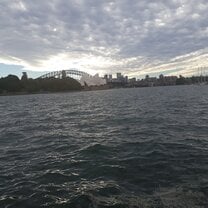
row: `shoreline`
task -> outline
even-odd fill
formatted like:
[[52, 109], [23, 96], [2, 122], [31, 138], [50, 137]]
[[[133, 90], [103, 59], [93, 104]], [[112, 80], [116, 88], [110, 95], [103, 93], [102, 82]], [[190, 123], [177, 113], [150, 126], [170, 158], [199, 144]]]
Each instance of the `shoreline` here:
[[43, 91], [31, 93], [29, 92], [16, 92], [12, 93], [14, 92], [4, 93], [0, 94], [0, 98], [2, 96], [14, 96], [29, 95], [34, 95], [45, 94], [49, 94], [64, 93], [71, 93], [76, 92], [80, 92], [83, 90], [77, 90], [75, 91], [61, 91], [53, 92]]
[[[96, 86], [84, 88], [80, 90], [76, 90], [62, 91], [56, 91], [52, 92], [48, 91], [30, 92], [16, 92], [0, 93], [0, 97], [7, 96], [14, 96], [29, 95], [33, 95], [48, 94], [71, 93], [81, 92], [94, 91], [110, 90], [113, 89], [122, 89], [139, 88], [147, 88], [164, 87], [181, 86], [201, 86], [201, 85], [193, 84], [188, 84], [184, 85], [172, 85], [158, 86], [154, 86], [136, 87], [113, 87], [105, 86], [100, 87]], [[208, 86], [206, 85], [202, 85], [203, 86]]]
[[99, 87], [95, 86], [97, 87], [92, 87], [84, 88], [80, 90], [76, 90], [60, 91], [56, 91], [52, 92], [50, 91], [46, 91], [30, 92], [12, 92], [0, 93], [0, 97], [3, 96], [14, 96], [29, 95], [45, 94], [49, 94], [64, 93], [68, 93], [81, 92], [90, 91], [94, 91], [105, 90], [112, 89], [114, 88], [104, 87]]

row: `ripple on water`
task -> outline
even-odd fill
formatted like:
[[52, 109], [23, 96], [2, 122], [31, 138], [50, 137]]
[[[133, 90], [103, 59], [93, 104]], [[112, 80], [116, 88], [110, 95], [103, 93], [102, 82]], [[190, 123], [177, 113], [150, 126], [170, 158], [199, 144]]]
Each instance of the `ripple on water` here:
[[207, 138], [208, 132], [207, 128], [208, 112], [207, 106], [208, 94], [207, 86], [202, 87], [188, 86], [175, 87], [132, 89], [119, 89], [94, 92], [88, 92], [22, 96], [0, 97], [0, 113], [3, 118], [0, 123], [0, 207], [48, 207], [95, 208], [113, 207], [148, 208], [156, 207], [171, 208], [199, 208], [208, 207], [208, 142]]

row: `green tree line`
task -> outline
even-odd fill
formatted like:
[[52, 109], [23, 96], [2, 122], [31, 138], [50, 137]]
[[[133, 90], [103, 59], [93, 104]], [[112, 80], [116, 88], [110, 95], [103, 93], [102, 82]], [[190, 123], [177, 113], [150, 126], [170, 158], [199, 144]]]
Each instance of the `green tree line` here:
[[57, 92], [70, 91], [74, 91], [81, 90], [81, 86], [79, 82], [72, 78], [67, 77], [63, 79], [55, 78], [34, 79], [29, 78], [28, 80], [26, 73], [25, 75], [24, 73], [21, 79], [14, 75], [8, 75], [7, 77], [1, 78], [0, 79], [0, 93], [16, 93], [20, 92], [24, 93], [28, 93], [49, 92]]

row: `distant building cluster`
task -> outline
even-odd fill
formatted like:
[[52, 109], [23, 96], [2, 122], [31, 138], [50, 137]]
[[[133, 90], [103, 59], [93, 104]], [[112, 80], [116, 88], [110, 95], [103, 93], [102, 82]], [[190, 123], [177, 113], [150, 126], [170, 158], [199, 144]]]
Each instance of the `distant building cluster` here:
[[[116, 88], [147, 87], [162, 86], [181, 85], [188, 85], [192, 84], [203, 85], [208, 85], [208, 76], [203, 76], [202, 74], [198, 76], [187, 77], [179, 76], [165, 76], [161, 74], [159, 77], [151, 77], [148, 75], [143, 79], [129, 78], [119, 73], [116, 74], [116, 77], [113, 77], [112, 74], [105, 75], [104, 77], [101, 77], [97, 74], [93, 76], [81, 71], [73, 70], [64, 70], [62, 71], [58, 71], [50, 72], [36, 79], [28, 78], [27, 73], [24, 71], [21, 79], [14, 75], [9, 75], [6, 77], [0, 78], [0, 95], [15, 94], [35, 93], [44, 92], [58, 92], [88, 90], [99, 90], [112, 88]], [[70, 77], [75, 75], [75, 78]]]
[[137, 80], [137, 85], [143, 87], [148, 86], [152, 87], [153, 86], [165, 86], [176, 85], [176, 82], [178, 77], [176, 76], [165, 76], [162, 74], [158, 77], [160, 78], [155, 77], [151, 77], [148, 75], [146, 75], [145, 79]]
[[118, 85], [123, 85], [128, 83], [129, 81], [128, 76], [124, 76], [120, 73], [117, 73], [116, 76], [116, 78], [113, 78], [112, 74], [108, 74], [110, 75], [106, 74], [104, 77], [104, 80], [105, 78], [107, 84]]
[[144, 79], [128, 78], [128, 76], [125, 76], [120, 73], [117, 73], [116, 76], [116, 78], [113, 78], [112, 74], [107, 75], [107, 73], [104, 77], [104, 78], [106, 81], [106, 83], [114, 85], [125, 85], [130, 87], [133, 86], [154, 86], [174, 85], [176, 84], [177, 76], [165, 76], [161, 74], [159, 77], [160, 78], [155, 77], [151, 77], [148, 75], [146, 75], [146, 77]]
[[[112, 74], [107, 74], [103, 76], [105, 77], [99, 77], [99, 75], [97, 74], [93, 76], [85, 72], [74, 69], [64, 70], [60, 71], [56, 71], [50, 72], [41, 76], [40, 78], [50, 78], [52, 77], [62, 79], [66, 79], [67, 77], [71, 77], [77, 80], [81, 85], [81, 86], [85, 88], [90, 87], [112, 88], [123, 87], [144, 87], [165, 86], [178, 85], [203, 83], [207, 84], [208, 80], [208, 77], [202, 75], [203, 73], [201, 72], [205, 69], [204, 67], [202, 71], [200, 67], [201, 75], [189, 77], [184, 77], [180, 75], [179, 77], [175, 76], [166, 76], [162, 74], [157, 77], [152, 77], [148, 75], [146, 75], [144, 79], [130, 78], [128, 77], [119, 72], [117, 73], [113, 76]], [[23, 79], [27, 79], [27, 75], [23, 72]]]
[[84, 74], [79, 81], [82, 86], [101, 86], [106, 84], [106, 80], [98, 76], [100, 75], [97, 74], [93, 76], [89, 76], [86, 74]]
[[186, 77], [186, 78], [180, 75], [179, 77], [175, 76], [165, 76], [162, 74], [158, 76], [160, 77], [150, 77], [148, 74], [144, 79], [128, 78], [128, 76], [125, 76], [120, 73], [117, 73], [115, 78], [113, 78], [112, 74], [105, 75], [104, 78], [106, 81], [106, 83], [112, 87], [120, 87], [118, 86], [127, 87], [145, 87], [164, 86], [168, 86], [186, 84], [206, 83], [208, 82], [208, 77], [206, 76], [200, 76]]

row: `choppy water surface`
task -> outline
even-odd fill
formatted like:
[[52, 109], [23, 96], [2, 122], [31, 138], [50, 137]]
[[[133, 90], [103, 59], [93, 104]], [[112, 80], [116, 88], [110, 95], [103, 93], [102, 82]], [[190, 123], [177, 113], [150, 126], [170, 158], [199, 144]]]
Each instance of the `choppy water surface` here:
[[208, 207], [208, 86], [182, 86], [180, 87], [169, 87], [124, 89], [74, 93], [1, 97], [0, 98], [0, 207], [60, 207], [83, 208], [87, 207], [96, 208], [112, 207], [117, 208], [134, 207]]

